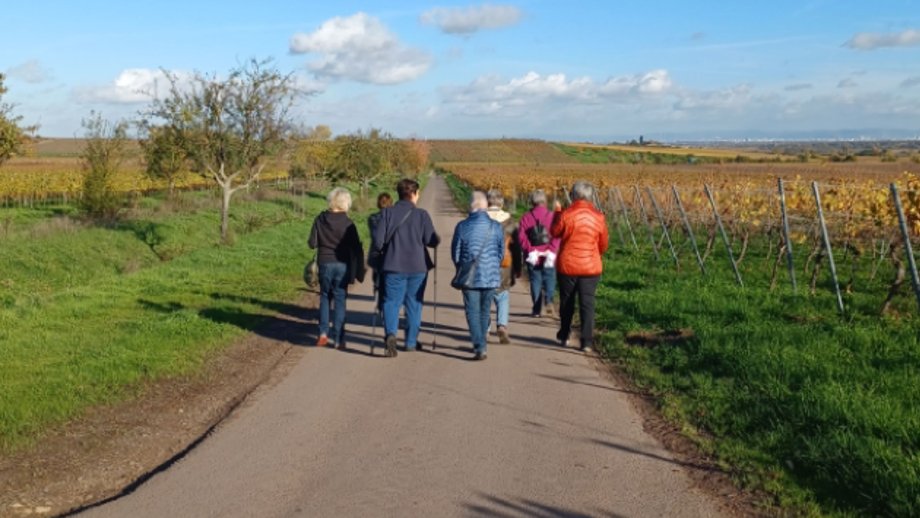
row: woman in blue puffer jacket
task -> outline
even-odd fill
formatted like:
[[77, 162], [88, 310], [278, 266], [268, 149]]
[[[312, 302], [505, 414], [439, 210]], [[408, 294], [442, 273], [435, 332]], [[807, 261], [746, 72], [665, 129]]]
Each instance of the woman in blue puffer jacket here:
[[488, 205], [486, 194], [480, 191], [474, 191], [471, 196], [470, 215], [458, 224], [454, 232], [451, 248], [452, 260], [458, 269], [463, 265], [476, 262], [475, 269], [461, 290], [463, 295], [464, 306], [476, 360], [486, 359], [487, 336], [490, 325], [490, 309], [496, 290], [501, 285], [501, 263], [505, 253], [504, 234], [501, 224], [490, 218], [487, 213]]

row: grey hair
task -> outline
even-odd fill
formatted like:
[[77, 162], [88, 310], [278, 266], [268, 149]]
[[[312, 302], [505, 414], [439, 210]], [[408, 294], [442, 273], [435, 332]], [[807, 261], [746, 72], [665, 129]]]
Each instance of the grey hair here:
[[493, 189], [488, 191], [487, 195], [488, 207], [502, 207], [504, 203], [504, 198], [500, 190]]
[[573, 185], [571, 192], [571, 197], [572, 201], [581, 200], [593, 201], [595, 194], [595, 189], [592, 184], [584, 180], [578, 180]]
[[545, 193], [542, 189], [537, 189], [531, 193], [530, 198], [531, 205], [535, 207], [539, 205], [547, 203], [547, 197]]
[[471, 193], [470, 204], [470, 211], [473, 212], [480, 210], [484, 210], [488, 208], [488, 199], [486, 193], [477, 190]]
[[338, 187], [331, 190], [327, 197], [328, 206], [329, 210], [346, 212], [350, 210], [352, 203], [352, 198], [350, 193], [346, 188]]

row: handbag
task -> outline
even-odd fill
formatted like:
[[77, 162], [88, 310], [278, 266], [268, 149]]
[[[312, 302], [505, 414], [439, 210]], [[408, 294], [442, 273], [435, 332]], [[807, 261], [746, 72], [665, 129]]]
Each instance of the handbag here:
[[306, 285], [311, 288], [316, 288], [319, 283], [319, 276], [317, 255], [315, 253], [313, 257], [305, 266], [303, 273], [303, 278]]
[[532, 246], [539, 246], [547, 244], [551, 242], [551, 238], [545, 226], [538, 220], [537, 220], [534, 225], [528, 229], [526, 233], [528, 240]]
[[379, 250], [377, 250], [372, 247], [368, 254], [367, 263], [368, 266], [376, 270], [382, 267], [383, 261], [387, 250], [390, 243], [395, 236], [395, 234], [399, 227], [405, 222], [415, 209], [414, 208], [409, 210], [399, 223], [395, 226], [391, 235], [383, 243]]
[[479, 260], [486, 247], [487, 247], [492, 234], [494, 226], [490, 223], [489, 231], [480, 251], [473, 260], [463, 263], [457, 265], [455, 274], [450, 283], [453, 288], [460, 290], [469, 288], [478, 268]]

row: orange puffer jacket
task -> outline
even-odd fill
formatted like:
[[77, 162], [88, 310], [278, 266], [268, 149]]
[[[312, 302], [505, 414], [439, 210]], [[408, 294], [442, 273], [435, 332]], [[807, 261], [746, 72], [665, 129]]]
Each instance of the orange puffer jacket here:
[[563, 211], [557, 211], [551, 229], [552, 236], [562, 239], [560, 249], [555, 268], [561, 274], [569, 276], [599, 276], [603, 270], [601, 256], [608, 249], [608, 231], [604, 215], [595, 208], [593, 204], [585, 200], [577, 200], [570, 207]]

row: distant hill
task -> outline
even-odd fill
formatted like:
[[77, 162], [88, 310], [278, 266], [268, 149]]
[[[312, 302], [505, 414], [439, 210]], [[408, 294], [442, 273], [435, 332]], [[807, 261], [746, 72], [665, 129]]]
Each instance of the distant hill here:
[[430, 150], [430, 161], [434, 163], [457, 162], [516, 163], [574, 163], [578, 160], [569, 156], [552, 143], [539, 140], [500, 139], [502, 140], [429, 140]]

